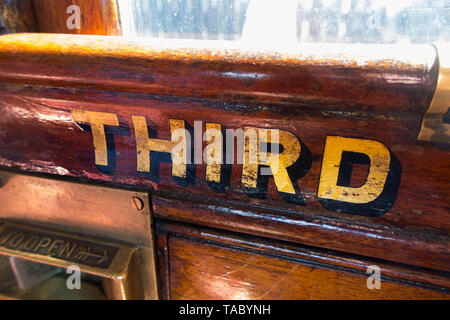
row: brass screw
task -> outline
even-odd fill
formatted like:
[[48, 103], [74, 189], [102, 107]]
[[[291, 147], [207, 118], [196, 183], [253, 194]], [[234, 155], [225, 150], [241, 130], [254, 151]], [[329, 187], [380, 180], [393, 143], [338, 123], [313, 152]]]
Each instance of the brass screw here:
[[144, 208], [144, 201], [140, 198], [136, 196], [135, 196], [130, 199], [130, 206], [137, 211], [142, 211]]

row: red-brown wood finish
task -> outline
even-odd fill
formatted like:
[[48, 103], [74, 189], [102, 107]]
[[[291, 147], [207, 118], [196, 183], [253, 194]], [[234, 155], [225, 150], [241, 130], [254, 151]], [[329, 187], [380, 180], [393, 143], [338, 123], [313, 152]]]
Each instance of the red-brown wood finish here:
[[[120, 19], [116, 0], [49, 0], [33, 0], [35, 14], [39, 32], [48, 33], [92, 34], [95, 35], [121, 35]], [[75, 5], [80, 9], [80, 29], [76, 28], [68, 29], [66, 20], [73, 21], [69, 18], [76, 12], [70, 9], [67, 13], [68, 7]]]
[[[449, 236], [449, 151], [416, 139], [422, 117], [432, 96], [437, 76], [433, 47], [381, 47], [372, 46], [343, 48], [300, 46], [285, 53], [240, 50], [235, 48], [189, 49], [189, 44], [168, 42], [140, 43], [113, 37], [54, 35], [11, 35], [0, 37], [0, 165], [4, 167], [77, 179], [152, 190], [154, 216], [295, 242], [418, 266], [450, 271]], [[187, 186], [178, 185], [171, 175], [171, 163], [161, 163], [158, 182], [136, 171], [136, 147], [131, 115], [140, 115], [155, 123], [159, 139], [170, 139], [169, 119], [181, 119], [193, 126], [194, 121], [220, 123], [228, 128], [256, 127], [281, 129], [294, 133], [310, 150], [313, 159], [310, 171], [297, 181], [307, 206], [294, 205], [284, 202], [276, 191], [270, 178], [267, 199], [251, 199], [240, 189], [241, 165], [233, 165], [230, 186], [225, 193], [216, 193], [205, 182], [205, 165], [197, 165], [194, 183]], [[400, 187], [393, 207], [381, 217], [366, 217], [327, 211], [317, 201], [316, 195], [325, 138], [329, 135], [377, 140], [387, 146], [398, 159], [402, 168]], [[129, 127], [129, 136], [115, 135], [116, 167], [111, 174], [102, 173], [94, 164], [94, 152], [91, 133], [82, 130], [73, 120], [70, 112], [74, 109], [115, 113], [121, 123]]]
[[[337, 255], [333, 252], [292, 245], [285, 243], [227, 233], [216, 230], [180, 224], [157, 221], [157, 250], [160, 260], [166, 261], [159, 270], [169, 270], [160, 275], [160, 289], [162, 298], [169, 299], [450, 299], [448, 274], [442, 274], [427, 270], [389, 264], [379, 261], [368, 260], [358, 256], [344, 255]], [[374, 265], [380, 266], [381, 278], [381, 289], [371, 289], [367, 288], [367, 268]]]

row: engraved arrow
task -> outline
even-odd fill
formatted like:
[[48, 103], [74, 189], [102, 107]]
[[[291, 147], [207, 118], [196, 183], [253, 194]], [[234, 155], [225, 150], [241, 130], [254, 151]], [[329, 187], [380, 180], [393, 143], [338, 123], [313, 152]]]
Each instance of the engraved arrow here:
[[84, 249], [84, 248], [79, 251], [77, 255], [81, 261], [83, 261], [87, 258], [90, 257], [99, 259], [97, 262], [97, 264], [99, 264], [103, 262], [108, 260], [109, 258], [108, 254], [106, 250], [103, 251], [103, 254], [99, 254], [95, 253], [92, 252], [90, 247], [86, 248], [88, 249]]

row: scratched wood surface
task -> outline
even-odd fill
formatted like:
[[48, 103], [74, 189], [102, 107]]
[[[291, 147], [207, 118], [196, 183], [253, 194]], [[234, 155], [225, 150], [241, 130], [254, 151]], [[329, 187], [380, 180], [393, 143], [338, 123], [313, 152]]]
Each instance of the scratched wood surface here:
[[[137, 43], [113, 37], [54, 35], [12, 35], [0, 37], [0, 165], [7, 168], [152, 190], [154, 216], [290, 241], [429, 268], [450, 271], [449, 236], [449, 151], [416, 139], [422, 118], [432, 96], [437, 76], [434, 50], [431, 46], [403, 47], [388, 46], [382, 47], [362, 46], [340, 47], [305, 46], [286, 53], [245, 51], [230, 47], [207, 49], [195, 48], [187, 49], [182, 42]], [[241, 128], [245, 126], [286, 130], [296, 135], [309, 150], [312, 161], [309, 171], [297, 181], [306, 206], [287, 203], [282, 199], [270, 178], [265, 199], [250, 198], [240, 187], [242, 165], [233, 165], [229, 184], [224, 192], [214, 192], [205, 181], [205, 164], [197, 165], [194, 178], [187, 186], [180, 185], [171, 177], [171, 163], [161, 162], [157, 177], [136, 171], [136, 145], [131, 115], [144, 116], [153, 123], [159, 139], [170, 139], [169, 119], [181, 119], [193, 126], [194, 121], [219, 123], [228, 128]], [[380, 217], [367, 217], [325, 210], [316, 197], [325, 140], [328, 135], [376, 140], [384, 144], [400, 162], [402, 171], [399, 190], [392, 208]], [[72, 117], [71, 110], [81, 110], [114, 113], [129, 133], [115, 136], [115, 168], [109, 173], [101, 172], [95, 165], [92, 134], [76, 124]]]
[[[116, 0], [104, 0], [100, 1], [96, 0], [33, 0], [36, 18], [39, 32], [46, 33], [92, 34], [93, 35], [120, 35], [121, 31], [119, 14]], [[67, 8], [72, 5], [77, 5], [80, 9], [80, 28], [69, 29], [67, 26], [67, 20], [74, 12], [67, 13]]]
[[[448, 274], [440, 274], [428, 271], [372, 261], [356, 256], [342, 256], [329, 252], [247, 237], [204, 228], [199, 229], [192, 226], [158, 221], [157, 250], [160, 261], [161, 296], [166, 299], [402, 299], [450, 299]], [[379, 265], [381, 272], [381, 289], [368, 289], [366, 269], [371, 265]]]

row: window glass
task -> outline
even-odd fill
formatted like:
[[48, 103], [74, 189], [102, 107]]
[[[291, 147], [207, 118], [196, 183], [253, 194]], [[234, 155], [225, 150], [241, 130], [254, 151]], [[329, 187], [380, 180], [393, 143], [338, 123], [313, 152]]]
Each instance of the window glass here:
[[270, 42], [330, 42], [353, 43], [395, 43], [399, 42], [426, 43], [450, 40], [450, 0], [405, 0], [401, 1], [387, 0], [118, 0], [124, 36], [214, 40], [234, 40]]

